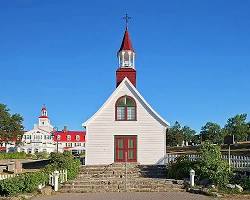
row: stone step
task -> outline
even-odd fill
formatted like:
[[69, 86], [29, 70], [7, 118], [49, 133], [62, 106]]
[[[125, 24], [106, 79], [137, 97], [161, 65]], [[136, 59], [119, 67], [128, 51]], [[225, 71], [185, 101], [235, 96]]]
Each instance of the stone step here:
[[87, 193], [94, 192], [134, 192], [159, 192], [178, 191], [185, 191], [182, 188], [173, 186], [174, 187], [168, 187], [170, 186], [164, 187], [153, 187], [149, 186], [141, 187], [133, 187], [127, 186], [127, 190], [125, 187], [126, 186], [119, 185], [119, 187], [117, 186], [113, 187], [107, 186], [99, 186], [101, 187], [86, 186], [83, 187], [79, 186], [73, 187], [63, 188], [59, 191], [62, 192], [78, 192], [82, 193], [89, 192]]

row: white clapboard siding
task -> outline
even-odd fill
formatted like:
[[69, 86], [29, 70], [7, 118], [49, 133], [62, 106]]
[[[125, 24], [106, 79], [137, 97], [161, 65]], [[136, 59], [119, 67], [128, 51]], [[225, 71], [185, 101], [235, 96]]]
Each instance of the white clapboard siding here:
[[[162, 122], [145, 104], [141, 98], [136, 94], [133, 87], [129, 87], [123, 82], [118, 91], [114, 92], [112, 98], [110, 98], [104, 107], [102, 107], [86, 125], [86, 165], [110, 164], [114, 162], [114, 135], [137, 135], [137, 161], [141, 164], [157, 164], [159, 160], [163, 158], [165, 154], [166, 138], [166, 131], [167, 125]], [[135, 99], [137, 107], [137, 121], [115, 121], [115, 104], [118, 98], [125, 95], [131, 96]]]

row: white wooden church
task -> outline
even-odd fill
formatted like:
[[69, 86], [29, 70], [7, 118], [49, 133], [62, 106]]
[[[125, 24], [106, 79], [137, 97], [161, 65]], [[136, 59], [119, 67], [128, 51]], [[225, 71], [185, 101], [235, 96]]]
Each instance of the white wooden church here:
[[169, 125], [146, 101], [136, 88], [135, 52], [132, 46], [127, 26], [126, 28], [121, 46], [118, 52], [119, 67], [116, 71], [116, 89], [97, 112], [82, 125], [86, 130], [86, 165], [93, 165], [110, 164], [116, 162], [135, 162], [141, 164], [158, 164], [165, 155], [166, 151], [166, 130]]

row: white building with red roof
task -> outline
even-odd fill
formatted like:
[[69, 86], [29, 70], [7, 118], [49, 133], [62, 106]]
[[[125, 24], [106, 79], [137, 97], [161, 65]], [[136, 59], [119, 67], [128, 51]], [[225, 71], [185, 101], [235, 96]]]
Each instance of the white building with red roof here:
[[54, 137], [53, 139], [58, 149], [69, 150], [81, 151], [85, 151], [85, 138], [86, 132], [84, 131], [77, 131], [67, 130], [67, 129], [66, 125], [62, 131], [55, 131], [54, 133]]
[[66, 128], [62, 131], [56, 131], [53, 127], [49, 119], [47, 109], [44, 105], [41, 110], [41, 114], [38, 118], [38, 124], [35, 124], [33, 129], [24, 133], [22, 139], [22, 145], [17, 150], [20, 151], [33, 154], [39, 152], [45, 152], [49, 153], [57, 151], [62, 152], [65, 150], [70, 150], [79, 149], [84, 150], [85, 144], [85, 131], [74, 131], [66, 130]]
[[166, 130], [169, 125], [146, 101], [139, 92], [136, 86], [135, 52], [132, 46], [127, 26], [126, 27], [121, 46], [117, 54], [119, 67], [116, 71], [116, 89], [97, 112], [91, 117], [83, 123], [83, 127], [86, 128], [86, 156], [85, 161], [86, 165], [95, 165], [110, 164], [116, 162], [135, 162], [141, 164], [160, 164], [166, 153]]

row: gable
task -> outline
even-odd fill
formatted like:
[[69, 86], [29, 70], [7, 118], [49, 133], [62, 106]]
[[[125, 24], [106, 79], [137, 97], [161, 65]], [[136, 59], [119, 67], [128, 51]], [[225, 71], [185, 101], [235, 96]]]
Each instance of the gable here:
[[124, 78], [124, 79], [111, 95], [97, 112], [90, 118], [85, 122], [81, 125], [85, 127], [93, 120], [113, 101], [115, 100], [113, 99], [118, 97], [117, 96], [121, 91], [124, 87], [128, 89], [133, 95], [133, 96], [143, 107], [150, 115], [162, 125], [166, 127], [170, 126], [169, 125], [169, 123], [167, 122], [155, 111], [153, 109], [146, 101], [141, 95], [138, 91], [129, 80], [128, 78]]

